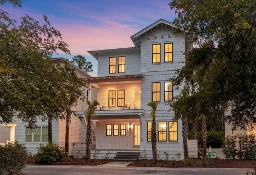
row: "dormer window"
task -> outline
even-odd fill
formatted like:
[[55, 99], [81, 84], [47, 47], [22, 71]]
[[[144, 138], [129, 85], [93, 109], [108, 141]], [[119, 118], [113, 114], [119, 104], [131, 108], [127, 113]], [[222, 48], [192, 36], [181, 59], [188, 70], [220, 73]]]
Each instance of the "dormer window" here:
[[125, 61], [126, 61], [124, 56], [119, 56], [118, 59], [118, 73], [124, 73], [125, 71]]
[[161, 45], [159, 44], [152, 44], [152, 63], [160, 63], [161, 61]]
[[164, 61], [167, 62], [173, 62], [173, 44], [171, 43], [165, 43], [164, 46]]
[[109, 60], [109, 74], [115, 74], [116, 72], [116, 57], [110, 57]]

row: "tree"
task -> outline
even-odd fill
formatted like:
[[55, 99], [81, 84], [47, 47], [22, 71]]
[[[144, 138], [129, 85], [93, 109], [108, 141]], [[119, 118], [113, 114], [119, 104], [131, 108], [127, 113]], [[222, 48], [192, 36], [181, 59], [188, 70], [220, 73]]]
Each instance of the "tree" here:
[[[256, 30], [255, 11], [256, 1], [252, 0], [238, 0], [234, 1], [224, 0], [206, 0], [202, 1], [198, 0], [194, 1], [186, 0], [172, 0], [169, 6], [178, 13], [178, 17], [174, 20], [174, 24], [192, 36], [193, 40], [199, 47], [196, 51], [203, 53], [202, 46], [209, 40], [213, 41], [214, 47], [208, 48], [211, 54], [205, 52], [207, 61], [203, 58], [199, 57], [189, 64], [186, 63], [185, 68], [188, 72], [183, 71], [184, 75], [189, 76], [201, 77], [202, 81], [198, 90], [201, 95], [210, 106], [204, 106], [209, 109], [207, 113], [213, 110], [222, 108], [227, 109], [227, 107], [231, 107], [231, 114], [226, 116], [226, 120], [236, 126], [244, 127], [251, 122], [255, 122], [256, 118], [256, 78], [256, 66], [255, 62], [256, 58], [256, 50], [255, 46], [256, 40]], [[205, 73], [203, 75], [199, 74], [201, 70]], [[196, 66], [199, 62], [201, 66]]]
[[150, 102], [146, 105], [152, 108], [151, 114], [152, 120], [151, 135], [151, 140], [152, 150], [153, 160], [153, 164], [156, 164], [157, 162], [157, 142], [156, 127], [156, 117], [157, 103], [152, 101], [153, 102]]
[[79, 68], [85, 72], [91, 72], [93, 71], [92, 67], [92, 63], [86, 60], [86, 58], [81, 55], [76, 55], [78, 56], [74, 56], [72, 59], [71, 63], [75, 65]]
[[88, 160], [92, 159], [91, 158], [92, 139], [92, 127], [91, 118], [94, 114], [97, 107], [98, 104], [99, 106], [99, 102], [95, 100], [91, 102], [89, 100], [87, 109], [85, 113], [85, 117], [87, 122], [86, 137], [86, 157], [84, 157]]

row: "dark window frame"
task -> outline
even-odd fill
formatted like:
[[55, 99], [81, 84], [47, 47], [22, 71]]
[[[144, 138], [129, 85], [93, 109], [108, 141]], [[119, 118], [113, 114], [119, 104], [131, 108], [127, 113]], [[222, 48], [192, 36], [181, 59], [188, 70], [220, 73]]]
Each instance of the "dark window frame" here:
[[[151, 100], [152, 98], [152, 101], [156, 102], [160, 102], [161, 100], [161, 82], [152, 82], [152, 88], [151, 86], [152, 90], [151, 88], [152, 95]], [[153, 91], [153, 87], [154, 83], [160, 84], [160, 88], [159, 91]], [[155, 93], [159, 93], [159, 101], [154, 101], [153, 98], [153, 94]]]
[[[161, 63], [161, 43], [153, 43], [152, 46], [152, 62], [153, 64], [157, 64]], [[154, 53], [153, 50], [154, 45], [159, 45], [160, 47], [160, 52], [158, 53]], [[154, 54], [159, 54], [160, 58], [159, 62], [154, 62], [153, 56], [154, 58]]]
[[[158, 140], [158, 142], [167, 142], [167, 130], [168, 124], [167, 126], [167, 121], [158, 121], [157, 126], [157, 130], [158, 136], [157, 134]], [[159, 127], [159, 123], [161, 123], [161, 122], [166, 124], [166, 130], [164, 131], [160, 131]], [[160, 134], [161, 133], [165, 133], [166, 137], [165, 136], [165, 141], [160, 141], [160, 136], [159, 138]]]
[[[119, 124], [113, 124], [113, 136], [119, 136]], [[115, 131], [117, 131], [117, 134], [115, 134]], [[117, 126], [117, 129], [114, 127]]]
[[[118, 56], [118, 73], [125, 73], [125, 69], [126, 61], [126, 57], [124, 56]], [[122, 57], [124, 58], [124, 64], [119, 64], [119, 58]], [[124, 65], [124, 72], [120, 72], [119, 66], [121, 66]]]
[[[172, 62], [173, 62], [173, 43], [171, 42], [167, 43], [164, 43], [164, 61], [165, 63]], [[166, 52], [165, 47], [166, 44], [172, 44], [172, 52]], [[166, 57], [166, 53], [172, 53], [172, 61], [166, 61], [166, 60], [165, 57], [166, 58], [165, 55]]]
[[[117, 96], [116, 94], [117, 98], [117, 107], [124, 107], [125, 105], [125, 90], [123, 89], [121, 90], [117, 90]], [[119, 92], [122, 91], [124, 92], [124, 97], [123, 98], [119, 98], [118, 96], [118, 92]], [[118, 100], [124, 100], [124, 102], [123, 106], [121, 106], [118, 104]]]
[[[106, 136], [112, 136], [112, 124], [106, 124]], [[110, 135], [108, 135], [108, 131], [110, 130]], [[109, 130], [108, 127], [108, 126], [111, 126]]]
[[[116, 74], [116, 69], [117, 62], [117, 58], [115, 57], [109, 57], [109, 74]], [[115, 58], [116, 62], [115, 60], [116, 64], [115, 65], [111, 65], [110, 59], [112, 58]], [[113, 68], [114, 66], [115, 70], [114, 68], [115, 72], [113, 73], [110, 72], [112, 66]]]
[[[179, 131], [178, 121], [174, 120], [175, 121], [168, 121], [168, 141], [171, 142], [178, 142], [179, 138], [178, 140], [178, 129]], [[175, 131], [170, 131], [170, 125], [169, 127], [170, 123], [172, 123], [175, 122], [177, 123], [177, 130]], [[177, 136], [177, 140], [173, 141], [175, 140], [170, 140], [170, 134], [171, 132], [175, 132]]]
[[[116, 96], [116, 90], [108, 90], [108, 107], [115, 107], [116, 105], [116, 98], [117, 94]], [[115, 92], [115, 95], [114, 96], [116, 97], [112, 98], [114, 97], [110, 98], [110, 92]], [[113, 100], [114, 100], [114, 105], [112, 106], [110, 106], [110, 100]], [[112, 102], [113, 102], [113, 101], [112, 101]]]
[[[173, 101], [173, 86], [172, 82], [165, 82], [164, 85], [164, 101], [167, 102]], [[165, 88], [167, 83], [168, 84], [171, 83], [171, 91], [169, 91], [168, 89], [166, 90]], [[171, 92], [172, 97], [171, 100], [166, 99], [166, 92], [168, 95], [169, 98], [169, 93]]]
[[[152, 128], [152, 121], [147, 121], [147, 138], [147, 142], [151, 142], [152, 141], [152, 137], [150, 141], [148, 136], [150, 135], [149, 134], [149, 132], [151, 136]], [[149, 130], [149, 125], [148, 124], [151, 123], [151, 130]]]
[[[120, 136], [126, 136], [126, 124], [120, 124]], [[122, 134], [122, 131], [124, 131], [124, 134]], [[124, 128], [121, 127], [124, 126]]]

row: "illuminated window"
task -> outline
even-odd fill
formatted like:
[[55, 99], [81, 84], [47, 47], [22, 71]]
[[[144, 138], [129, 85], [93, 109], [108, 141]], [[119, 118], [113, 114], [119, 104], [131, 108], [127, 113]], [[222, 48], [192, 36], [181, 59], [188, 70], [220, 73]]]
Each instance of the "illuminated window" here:
[[164, 95], [164, 101], [172, 101], [173, 99], [173, 87], [171, 82], [165, 82]]
[[169, 122], [169, 141], [178, 141], [178, 122], [176, 121], [173, 121]]
[[125, 57], [123, 56], [119, 56], [118, 59], [118, 73], [124, 73], [125, 71]]
[[114, 136], [118, 136], [119, 134], [119, 125], [118, 124], [114, 124], [113, 127], [113, 134]]
[[48, 127], [46, 126], [40, 126], [42, 127], [38, 127], [34, 129], [26, 128], [25, 131], [25, 142], [48, 142]]
[[165, 43], [164, 46], [164, 61], [167, 62], [172, 62], [173, 60], [173, 44], [171, 43]]
[[153, 82], [152, 85], [152, 101], [156, 102], [160, 102], [160, 89], [161, 85], [160, 87], [160, 82]]
[[159, 142], [163, 142], [167, 141], [167, 122], [161, 122], [163, 121], [159, 122], [158, 123], [158, 140]]
[[110, 57], [109, 60], [109, 74], [115, 74], [116, 72], [116, 57]]
[[116, 90], [109, 90], [108, 93], [108, 106], [111, 107], [115, 107], [116, 105]]
[[152, 63], [160, 63], [161, 61], [161, 45], [159, 44], [152, 44]]
[[122, 136], [126, 136], [126, 124], [121, 124], [120, 127], [120, 135]]
[[125, 105], [125, 90], [117, 90], [117, 106], [120, 107], [124, 107]]
[[106, 136], [111, 136], [112, 134], [112, 125], [111, 124], [107, 124], [106, 127]]
[[152, 122], [147, 122], [147, 141], [150, 142], [151, 142], [151, 134], [152, 126]]

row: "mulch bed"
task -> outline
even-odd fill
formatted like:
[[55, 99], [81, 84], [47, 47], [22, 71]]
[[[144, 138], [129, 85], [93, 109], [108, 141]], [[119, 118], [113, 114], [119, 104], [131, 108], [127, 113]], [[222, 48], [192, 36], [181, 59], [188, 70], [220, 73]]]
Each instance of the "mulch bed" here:
[[204, 160], [192, 158], [184, 161], [172, 161], [160, 160], [154, 165], [152, 161], [153, 160], [142, 160], [128, 164], [128, 166], [145, 167], [155, 167], [182, 168], [186, 167], [191, 168], [195, 167], [196, 168], [255, 168], [256, 166], [256, 160], [232, 160], [218, 159]]
[[110, 162], [110, 160], [92, 160], [76, 159], [72, 159], [68, 160], [60, 162], [56, 162], [51, 165], [86, 165], [95, 166], [105, 164]]

